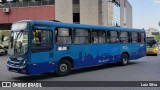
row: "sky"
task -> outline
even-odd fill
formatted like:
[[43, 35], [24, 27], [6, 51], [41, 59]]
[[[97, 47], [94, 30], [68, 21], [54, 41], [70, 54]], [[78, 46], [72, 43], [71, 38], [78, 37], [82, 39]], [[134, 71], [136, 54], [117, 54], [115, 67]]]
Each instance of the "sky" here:
[[141, 28], [139, 29], [143, 28], [146, 29], [151, 28], [155, 28], [159, 30], [160, 30], [160, 26], [158, 24], [160, 21], [160, 0], [128, 0], [132, 6], [132, 8], [133, 12], [132, 10], [133, 15], [132, 13], [133, 17], [133, 28]]

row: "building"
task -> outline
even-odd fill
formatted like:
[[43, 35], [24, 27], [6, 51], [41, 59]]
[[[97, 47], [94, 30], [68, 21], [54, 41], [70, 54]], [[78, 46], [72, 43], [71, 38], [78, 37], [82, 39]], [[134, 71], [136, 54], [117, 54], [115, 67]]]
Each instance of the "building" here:
[[64, 0], [55, 0], [55, 11], [56, 11], [55, 15], [55, 19], [60, 21], [71, 22], [79, 23], [84, 24], [101, 25], [117, 26], [128, 27], [132, 27], [132, 7], [128, 1], [129, 0], [67, 0], [67, 2], [64, 2]]
[[53, 0], [9, 0], [8, 2], [5, 0], [4, 1], [0, 7], [0, 30], [4, 29], [5, 30], [11, 29], [10, 28], [11, 24], [16, 21], [21, 20], [32, 20], [30, 19], [37, 20], [54, 20], [55, 18], [55, 1]]
[[29, 19], [36, 20], [56, 20], [64, 22], [78, 23], [82, 24], [101, 25], [115, 26], [128, 27], [132, 27], [132, 7], [128, 1], [129, 0], [0, 0], [0, 17], [4, 17], [0, 19], [0, 30], [3, 29], [9, 29], [11, 24], [16, 21], [21, 20], [31, 20]]
[[155, 35], [159, 35], [160, 33], [160, 31], [158, 29], [152, 28], [150, 28], [146, 30], [146, 36], [149, 37], [155, 37]]

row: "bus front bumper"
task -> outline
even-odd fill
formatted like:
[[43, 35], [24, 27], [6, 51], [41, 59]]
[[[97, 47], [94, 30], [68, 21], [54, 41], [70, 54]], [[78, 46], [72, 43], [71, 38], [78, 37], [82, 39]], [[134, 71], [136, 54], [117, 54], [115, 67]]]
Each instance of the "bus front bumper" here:
[[8, 70], [9, 71], [22, 74], [33, 75], [39, 74], [53, 72], [51, 73], [55, 72], [55, 66], [56, 68], [55, 63], [47, 62], [43, 63], [31, 64], [21, 64], [17, 62], [14, 62], [10, 60], [10, 61], [7, 62], [7, 66]]
[[158, 50], [156, 49], [149, 49], [148, 51], [147, 49], [147, 54], [158, 54]]
[[8, 71], [14, 72], [18, 73], [25, 74], [27, 73], [26, 69], [27, 65], [22, 65], [18, 62], [16, 62], [9, 60], [7, 63], [7, 67]]

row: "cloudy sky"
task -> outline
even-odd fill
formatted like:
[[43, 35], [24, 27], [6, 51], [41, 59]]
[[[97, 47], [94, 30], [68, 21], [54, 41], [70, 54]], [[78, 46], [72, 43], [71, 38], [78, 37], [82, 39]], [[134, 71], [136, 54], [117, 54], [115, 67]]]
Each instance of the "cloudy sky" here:
[[160, 26], [158, 26], [158, 22], [160, 21], [160, 0], [128, 0], [131, 4], [132, 5], [133, 13], [133, 27], [136, 28], [143, 28], [148, 29], [149, 27], [154, 28], [156, 28], [160, 30]]

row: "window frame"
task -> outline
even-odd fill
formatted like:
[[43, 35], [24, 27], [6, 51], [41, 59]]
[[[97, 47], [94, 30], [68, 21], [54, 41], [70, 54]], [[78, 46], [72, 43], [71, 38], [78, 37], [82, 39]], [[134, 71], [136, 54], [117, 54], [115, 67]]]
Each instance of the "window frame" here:
[[[107, 32], [108, 34], [106, 34], [110, 36], [108, 36], [109, 38], [109, 43], [112, 44], [116, 44], [120, 43], [119, 36], [119, 31], [115, 30], [111, 30]], [[111, 32], [113, 31], [117, 32], [117, 37], [114, 36], [114, 37], [111, 36]], [[116, 42], [111, 42], [111, 38], [117, 38], [119, 40]], [[109, 32], [110, 33], [108, 33], [108, 32]]]
[[32, 45], [33, 35], [33, 31], [36, 31], [34, 28], [31, 32], [32, 36], [31, 34], [31, 52], [35, 53], [38, 52], [43, 52], [52, 51], [54, 47], [54, 31], [50, 29], [41, 29], [41, 31], [50, 31], [50, 32], [52, 36], [51, 35], [52, 39], [51, 41], [53, 42], [51, 42], [52, 44], [50, 49], [48, 49], [42, 50], [44, 49], [40, 50], [34, 50], [32, 49], [33, 43]]
[[[145, 43], [146, 42], [145, 37], [145, 33], [144, 32], [140, 32], [140, 43]], [[142, 33], [144, 35], [143, 40], [145, 42], [142, 42]]]
[[[131, 39], [131, 43], [139, 43], [139, 32], [131, 32]], [[132, 33], [137, 33], [137, 37], [133, 37], [133, 34]], [[135, 42], [133, 42], [133, 38], [137, 38], [137, 41]]]
[[[130, 35], [128, 31], [120, 31], [119, 34], [119, 42], [122, 44], [126, 44], [130, 43]], [[127, 37], [121, 37], [121, 33], [123, 32], [126, 32], [127, 33]], [[121, 39], [122, 38], [128, 38], [126, 43], [122, 42]]]
[[[69, 45], [73, 44], [73, 29], [68, 27], [55, 27], [54, 30], [53, 34], [54, 32], [55, 41], [55, 45], [58, 46], [62, 46]], [[57, 44], [57, 39], [58, 32], [58, 28], [66, 28], [72, 31], [68, 33], [72, 35], [69, 36], [58, 36], [59, 37], [71, 37], [71, 43], [69, 44]], [[57, 29], [57, 34], [55, 34], [55, 33]]]
[[[106, 41], [107, 37], [106, 39], [107, 35], [107, 34], [106, 30], [100, 30], [92, 29], [91, 34], [91, 42], [94, 46], [94, 44], [106, 44], [107, 40]], [[93, 39], [94, 37], [98, 37], [98, 41], [98, 43], [94, 43], [93, 44]], [[100, 42], [100, 39], [99, 38], [102, 37], [106, 40], [105, 41], [104, 43], [99, 43]], [[93, 31], [98, 31], [98, 36], [93, 36]], [[104, 32], [105, 34], [105, 36], [101, 36], [100, 37], [99, 32]]]
[[[92, 43], [91, 38], [92, 34], [91, 36], [91, 29], [79, 28], [73, 28], [72, 34], [73, 33], [72, 35], [73, 37], [72, 41], [74, 45], [88, 45]], [[78, 37], [88, 37], [89, 38], [88, 41], [89, 39], [88, 43], [78, 44], [75, 43], [75, 38]], [[75, 35], [76, 29], [81, 29], [89, 31], [88, 32], [88, 36], [77, 36]]]

